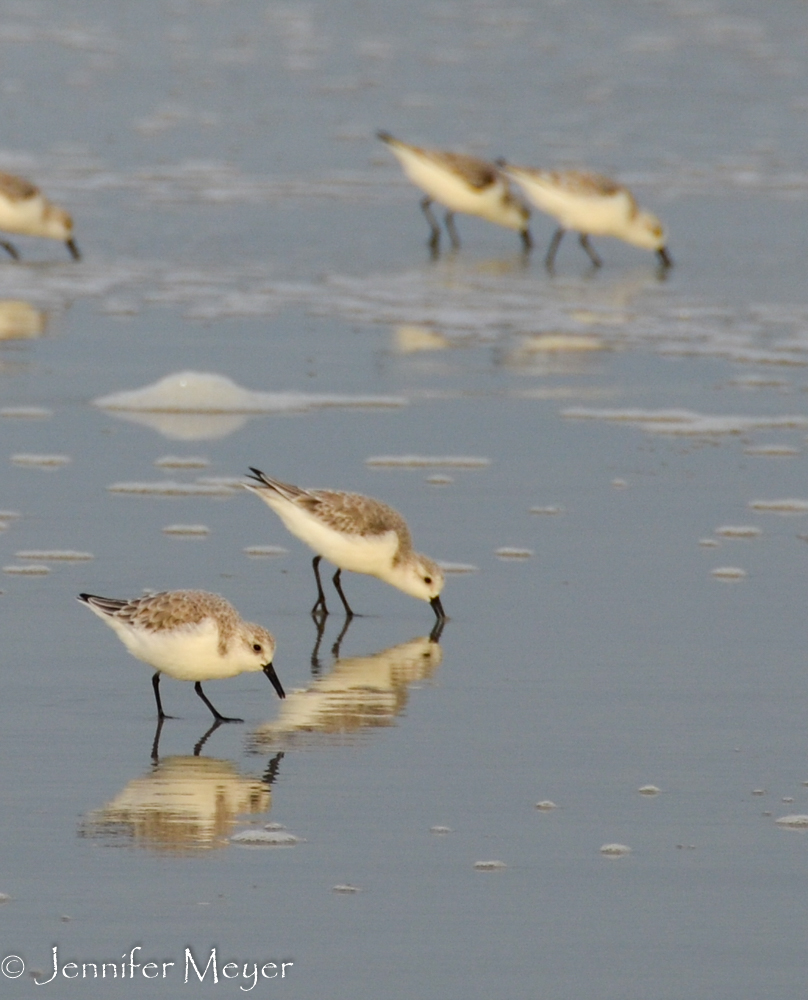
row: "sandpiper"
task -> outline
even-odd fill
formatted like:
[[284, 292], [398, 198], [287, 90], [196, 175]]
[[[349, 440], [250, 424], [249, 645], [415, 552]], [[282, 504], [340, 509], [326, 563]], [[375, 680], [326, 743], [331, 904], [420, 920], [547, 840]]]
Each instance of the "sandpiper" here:
[[348, 617], [354, 614], [342, 590], [340, 578], [342, 569], [375, 576], [410, 595], [430, 603], [439, 622], [446, 618], [439, 596], [444, 584], [444, 573], [433, 560], [414, 551], [409, 529], [403, 517], [387, 504], [364, 495], [333, 490], [305, 489], [270, 478], [256, 468], [250, 467], [254, 483], [244, 483], [245, 487], [255, 493], [277, 513], [289, 531], [310, 546], [317, 554], [312, 561], [318, 588], [318, 597], [311, 614], [328, 613], [318, 567], [323, 556], [338, 567], [333, 580]]
[[528, 225], [530, 213], [528, 207], [513, 193], [507, 179], [494, 163], [468, 155], [448, 151], [421, 148], [396, 139], [385, 131], [378, 131], [377, 136], [391, 148], [409, 180], [427, 193], [421, 202], [421, 208], [431, 227], [430, 248], [437, 252], [440, 239], [440, 226], [430, 208], [433, 200], [446, 207], [445, 224], [453, 247], [460, 247], [460, 242], [454, 222], [454, 213], [458, 212], [477, 216], [519, 232], [525, 250], [530, 250], [532, 242]]
[[663, 268], [669, 268], [673, 262], [667, 250], [665, 230], [659, 219], [650, 212], [640, 209], [631, 192], [623, 185], [598, 173], [574, 170], [551, 171], [515, 166], [500, 160], [498, 164], [504, 173], [519, 184], [532, 204], [556, 219], [559, 225], [552, 238], [545, 260], [547, 268], [552, 270], [557, 250], [565, 232], [571, 230], [579, 232], [579, 241], [595, 267], [601, 267], [602, 261], [589, 242], [590, 235], [615, 237], [642, 248], [655, 251]]
[[274, 637], [264, 627], [244, 622], [234, 607], [220, 595], [194, 590], [162, 592], [130, 600], [122, 600], [82, 594], [78, 598], [113, 629], [132, 655], [155, 668], [152, 682], [160, 720], [171, 717], [164, 713], [159, 690], [160, 674], [165, 673], [176, 680], [195, 681], [195, 691], [212, 713], [216, 722], [242, 722], [242, 719], [222, 716], [203, 692], [200, 681], [232, 677], [244, 672], [263, 670], [281, 699], [286, 696], [272, 664], [275, 647]]

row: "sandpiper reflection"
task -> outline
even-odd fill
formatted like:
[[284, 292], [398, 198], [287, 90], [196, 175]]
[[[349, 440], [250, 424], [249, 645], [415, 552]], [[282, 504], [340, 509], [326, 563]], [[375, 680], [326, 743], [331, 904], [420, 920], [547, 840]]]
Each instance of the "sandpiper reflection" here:
[[195, 756], [170, 756], [156, 760], [148, 772], [130, 781], [118, 795], [104, 806], [88, 814], [80, 826], [79, 836], [101, 840], [110, 845], [134, 846], [164, 853], [185, 853], [224, 847], [239, 818], [267, 813], [271, 806], [271, 786], [275, 778], [282, 754], [274, 756], [262, 777], [242, 774], [232, 760]]
[[252, 736], [254, 748], [304, 742], [313, 742], [349, 739], [370, 728], [390, 725], [406, 706], [409, 686], [430, 677], [440, 665], [442, 657], [441, 648], [433, 631], [433, 636], [416, 638], [368, 656], [338, 658], [329, 673], [315, 677], [308, 689], [289, 691], [277, 719], [258, 728]]
[[45, 333], [47, 325], [47, 314], [24, 300], [0, 299], [0, 340], [37, 339]]

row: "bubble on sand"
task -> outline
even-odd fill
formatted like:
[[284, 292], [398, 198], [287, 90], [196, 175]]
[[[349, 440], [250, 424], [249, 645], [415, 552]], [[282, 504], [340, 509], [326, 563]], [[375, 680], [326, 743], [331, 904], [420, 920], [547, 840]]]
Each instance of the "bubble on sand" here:
[[751, 794], [754, 796], [761, 796], [765, 795], [765, 789], [759, 788], [757, 788], [752, 790]]
[[343, 894], [355, 894], [362, 891], [360, 887], [349, 884], [337, 884], [332, 887], [332, 892]]
[[724, 416], [704, 415], [693, 411], [674, 409], [665, 410], [617, 409], [600, 409], [577, 407], [561, 410], [561, 416], [570, 419], [591, 419], [629, 424], [650, 433], [687, 436], [706, 436], [739, 435], [759, 429], [775, 429], [779, 428], [802, 429], [808, 427], [808, 417], [800, 415], [766, 416]]
[[448, 475], [442, 474], [433, 474], [425, 478], [426, 482], [431, 485], [449, 485], [454, 483], [454, 478]]
[[94, 399], [93, 405], [107, 410], [174, 413], [239, 414], [305, 411], [321, 407], [398, 407], [408, 405], [404, 397], [375, 396], [316, 395], [290, 392], [282, 393], [256, 392], [243, 388], [227, 377], [219, 374], [186, 371], [167, 376], [150, 385], [134, 390], [116, 393]]
[[93, 554], [88, 552], [71, 550], [24, 550], [16, 553], [14, 558], [25, 560], [30, 560], [42, 562], [61, 561], [89, 561], [95, 558]]
[[167, 496], [198, 496], [221, 497], [233, 496], [236, 491], [230, 487], [196, 483], [181, 483], [167, 480], [158, 482], [120, 482], [111, 484], [106, 488], [110, 492], [121, 494]]
[[444, 835], [453, 832], [451, 827], [445, 826], [434, 826], [430, 828], [430, 833], [438, 835]]
[[720, 543], [716, 539], [710, 538], [703, 538], [699, 539], [698, 543], [700, 547], [715, 548], [720, 547]]
[[535, 809], [542, 811], [550, 811], [554, 810], [558, 808], [557, 804], [550, 800], [541, 800], [535, 804]]
[[68, 464], [73, 460], [68, 455], [19, 453], [11, 456], [11, 461], [15, 464], [23, 466], [53, 468], [60, 467]]
[[802, 514], [808, 512], [808, 501], [799, 499], [784, 499], [780, 500], [758, 500], [752, 501], [747, 505], [752, 509], [785, 514]]
[[472, 564], [459, 563], [442, 561], [438, 561], [438, 564], [445, 574], [462, 574], [478, 572], [479, 568]]
[[50, 419], [53, 415], [53, 411], [44, 407], [30, 406], [21, 406], [17, 407], [6, 407], [0, 408], [0, 417], [22, 419]]
[[657, 786], [650, 784], [642, 786], [637, 790], [639, 794], [647, 796], [655, 796], [660, 794], [660, 790]]
[[171, 524], [162, 528], [162, 532], [169, 535], [202, 537], [207, 536], [210, 532], [210, 528], [202, 524]]
[[474, 863], [474, 869], [478, 871], [501, 871], [507, 868], [507, 865], [503, 862], [499, 860], [491, 860], [487, 861], [478, 861]]
[[808, 815], [800, 814], [790, 814], [778, 818], [774, 821], [781, 827], [795, 829], [808, 829]]
[[801, 454], [800, 449], [787, 445], [781, 445], [771, 444], [765, 445], [751, 446], [744, 448], [744, 454], [755, 456], [778, 457], [792, 457]]
[[288, 554], [288, 550], [280, 546], [268, 545], [258, 545], [254, 546], [246, 546], [242, 551], [251, 558], [262, 558], [282, 556]]
[[511, 547], [505, 547], [496, 548], [495, 553], [498, 558], [508, 560], [513, 560], [528, 559], [534, 555], [533, 550], [525, 548]]
[[371, 456], [364, 461], [366, 465], [372, 467], [411, 468], [436, 467], [449, 467], [469, 469], [476, 469], [488, 467], [491, 463], [490, 459], [482, 457], [468, 456], [428, 456], [411, 454], [413, 455], [401, 455]]
[[155, 460], [154, 465], [160, 468], [205, 468], [211, 463], [208, 459], [196, 456], [189, 456], [185, 457], [168, 455]]
[[794, 797], [788, 796], [781, 798], [781, 801], [785, 804], [793, 804], [794, 800], [795, 802]]
[[744, 526], [722, 525], [715, 529], [715, 534], [725, 537], [736, 538], [748, 538], [760, 536], [763, 532], [759, 527], [750, 525]]
[[302, 840], [291, 833], [281, 830], [253, 829], [240, 830], [229, 838], [231, 844], [244, 846], [279, 847], [291, 847], [299, 844]]
[[717, 567], [711, 570], [711, 575], [717, 579], [726, 580], [739, 580], [747, 577], [747, 571], [739, 567], [723, 566], [725, 567]]
[[615, 858], [621, 857], [631, 853], [632, 848], [626, 845], [618, 843], [609, 843], [600, 847], [600, 853], [606, 857]]

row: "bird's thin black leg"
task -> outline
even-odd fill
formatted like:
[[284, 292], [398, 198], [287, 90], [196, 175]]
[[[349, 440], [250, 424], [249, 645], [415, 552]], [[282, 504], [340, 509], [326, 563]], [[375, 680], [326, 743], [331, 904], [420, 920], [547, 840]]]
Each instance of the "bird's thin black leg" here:
[[602, 261], [591, 245], [587, 234], [581, 233], [579, 236], [579, 240], [580, 244], [586, 252], [590, 259], [594, 267], [598, 268], [602, 266]]
[[223, 717], [206, 696], [202, 689], [201, 684], [198, 680], [194, 686], [194, 690], [203, 701], [212, 713], [217, 723], [240, 723], [245, 720], [239, 718]]
[[159, 762], [159, 745], [160, 737], [164, 721], [164, 717], [159, 717], [152, 746], [151, 755], [151, 759], [156, 766]]
[[318, 598], [311, 612], [314, 617], [321, 611], [324, 616], [329, 614], [326, 604], [325, 596], [321, 581], [318, 567], [322, 557], [318, 555], [313, 558], [312, 564], [318, 588]]
[[343, 592], [340, 581], [341, 571], [339, 568], [333, 578], [333, 582], [341, 599], [347, 615], [350, 619], [355, 615], [348, 603]]
[[159, 688], [161, 674], [158, 670], [152, 677], [152, 683], [158, 710], [158, 719], [161, 721], [167, 718], [176, 718], [168, 715], [163, 710]]
[[420, 203], [421, 209], [428, 221], [431, 229], [431, 234], [428, 245], [433, 252], [437, 251], [439, 247], [440, 237], [440, 229], [439, 224], [430, 208], [432, 201], [427, 195]]
[[347, 616], [342, 629], [332, 647], [331, 651], [333, 656], [337, 659], [339, 658], [341, 644], [347, 632], [352, 620], [352, 616]]
[[17, 261], [20, 259], [20, 255], [14, 245], [7, 241], [0, 241], [0, 246], [5, 249], [14, 260]]
[[446, 618], [438, 618], [435, 623], [429, 637], [430, 641], [437, 643], [439, 643], [442, 633], [446, 623]]
[[447, 231], [449, 234], [451, 243], [453, 248], [456, 249], [460, 248], [461, 243], [454, 221], [454, 213], [448, 210], [445, 216], [445, 223]]
[[70, 238], [64, 242], [69, 251], [73, 259], [77, 261], [81, 259], [81, 254], [75, 242], [72, 238]]
[[312, 615], [317, 631], [316, 641], [312, 651], [310, 660], [312, 675], [317, 677], [322, 671], [322, 665], [319, 658], [320, 648], [324, 633], [326, 615], [316, 616], [313, 612]]
[[660, 263], [663, 268], [667, 269], [673, 266], [673, 261], [666, 247], [662, 247], [656, 251]]
[[545, 266], [549, 272], [553, 270], [556, 254], [565, 232], [564, 227], [558, 227], [553, 235], [545, 259]]
[[194, 747], [193, 751], [193, 755], [197, 757], [200, 756], [202, 749], [209, 738], [221, 725], [222, 721], [219, 719], [215, 719], [213, 724], [197, 742]]
[[520, 231], [520, 235], [524, 252], [529, 253], [533, 247], [533, 242], [529, 228], [526, 227]]

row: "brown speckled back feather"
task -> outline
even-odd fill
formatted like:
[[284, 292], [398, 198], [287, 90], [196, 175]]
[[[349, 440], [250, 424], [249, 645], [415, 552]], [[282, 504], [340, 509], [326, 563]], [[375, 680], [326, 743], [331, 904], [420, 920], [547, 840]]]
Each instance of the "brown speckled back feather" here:
[[202, 591], [182, 591], [162, 592], [129, 601], [121, 601], [103, 598], [92, 598], [92, 603], [111, 616], [151, 632], [170, 630], [200, 623], [209, 618], [215, 619], [219, 627], [219, 648], [224, 656], [232, 638], [237, 632], [240, 616], [226, 600], [218, 595]]
[[0, 194], [4, 195], [13, 201], [22, 201], [34, 197], [39, 194], [39, 189], [29, 181], [23, 178], [10, 174], [4, 172], [0, 172]]

